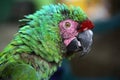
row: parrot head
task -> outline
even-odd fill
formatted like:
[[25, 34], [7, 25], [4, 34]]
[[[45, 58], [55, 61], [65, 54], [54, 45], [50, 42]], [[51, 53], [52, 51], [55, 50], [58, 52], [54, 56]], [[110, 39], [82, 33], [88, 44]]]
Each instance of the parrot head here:
[[65, 12], [65, 9], [62, 13], [65, 15], [67, 15], [67, 18], [59, 23], [60, 33], [62, 37], [62, 39], [67, 50], [66, 53], [71, 55], [71, 54], [75, 53], [79, 53], [80, 56], [82, 56], [89, 52], [93, 41], [92, 39], [93, 37], [93, 33], [91, 29], [95, 28], [94, 27], [94, 24], [88, 19], [86, 15], [81, 9], [77, 9], [73, 8], [72, 11], [74, 12], [72, 12], [74, 16], [74, 17], [71, 18], [70, 13], [70, 12], [66, 10]]
[[82, 22], [78, 22], [71, 19], [66, 19], [68, 20], [65, 20], [61, 22], [60, 23], [59, 25], [60, 29], [60, 33], [62, 37], [64, 43], [67, 49], [67, 53], [69, 54], [77, 52], [78, 54], [79, 52], [82, 57], [85, 53], [88, 53], [92, 44], [92, 42], [93, 32], [89, 29], [91, 29], [95, 26], [93, 24], [90, 20], [86, 19], [86, 20]]

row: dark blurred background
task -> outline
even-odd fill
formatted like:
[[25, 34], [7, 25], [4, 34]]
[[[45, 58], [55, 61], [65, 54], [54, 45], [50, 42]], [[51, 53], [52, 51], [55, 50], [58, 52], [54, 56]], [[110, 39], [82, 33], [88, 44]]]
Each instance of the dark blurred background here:
[[18, 20], [23, 18], [24, 15], [27, 15], [33, 13], [37, 10], [41, 8], [42, 5], [44, 5], [52, 3], [64, 3], [68, 5], [70, 5], [81, 6], [91, 20], [95, 23], [95, 27], [93, 31], [94, 33], [94, 41], [93, 46], [91, 52], [87, 55], [83, 57], [80, 57], [76, 55], [71, 61], [64, 60], [63, 63], [62, 67], [56, 72], [51, 80], [120, 80], [119, 76], [120, 76], [120, 30], [120, 0], [1, 0], [0, 3], [0, 51], [2, 51], [4, 47], [8, 44], [13, 37], [14, 35], [17, 31], [19, 27], [17, 27], [21, 24], [18, 21]]

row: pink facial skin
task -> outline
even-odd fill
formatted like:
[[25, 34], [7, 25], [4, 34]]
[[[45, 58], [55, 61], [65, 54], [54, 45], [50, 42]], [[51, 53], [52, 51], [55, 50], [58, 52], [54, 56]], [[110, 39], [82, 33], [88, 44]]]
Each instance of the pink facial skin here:
[[[66, 19], [68, 20], [65, 20], [61, 22], [60, 22], [59, 26], [60, 30], [60, 33], [64, 41], [64, 43], [67, 47], [68, 46], [70, 42], [74, 39], [75, 39], [78, 34], [77, 29], [78, 23], [70, 19]], [[69, 22], [70, 23], [70, 27], [66, 27], [65, 23], [66, 25], [66, 22]]]

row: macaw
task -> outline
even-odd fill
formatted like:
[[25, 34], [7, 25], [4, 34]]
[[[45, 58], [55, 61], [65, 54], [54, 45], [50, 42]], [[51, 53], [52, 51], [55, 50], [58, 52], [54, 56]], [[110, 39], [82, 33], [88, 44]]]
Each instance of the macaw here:
[[75, 6], [68, 7], [67, 5], [63, 4], [59, 4], [53, 5], [55, 4], [52, 4], [44, 6], [41, 9], [32, 14], [25, 16], [25, 18], [20, 20], [21, 24], [20, 28], [12, 40], [7, 46], [0, 54], [0, 80], [49, 80], [49, 79], [54, 72], [60, 67], [63, 59], [66, 58], [70, 59], [73, 55], [78, 54], [81, 56], [87, 54], [90, 50], [93, 40], [92, 41], [93, 34], [92, 30], [94, 27], [93, 23], [90, 21], [84, 11], [79, 7], [73, 7]]

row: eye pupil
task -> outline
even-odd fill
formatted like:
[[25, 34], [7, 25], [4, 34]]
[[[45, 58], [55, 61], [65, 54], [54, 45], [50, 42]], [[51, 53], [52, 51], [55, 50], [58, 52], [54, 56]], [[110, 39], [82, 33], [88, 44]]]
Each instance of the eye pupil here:
[[68, 28], [72, 25], [68, 22], [66, 22], [65, 25], [66, 28]]

